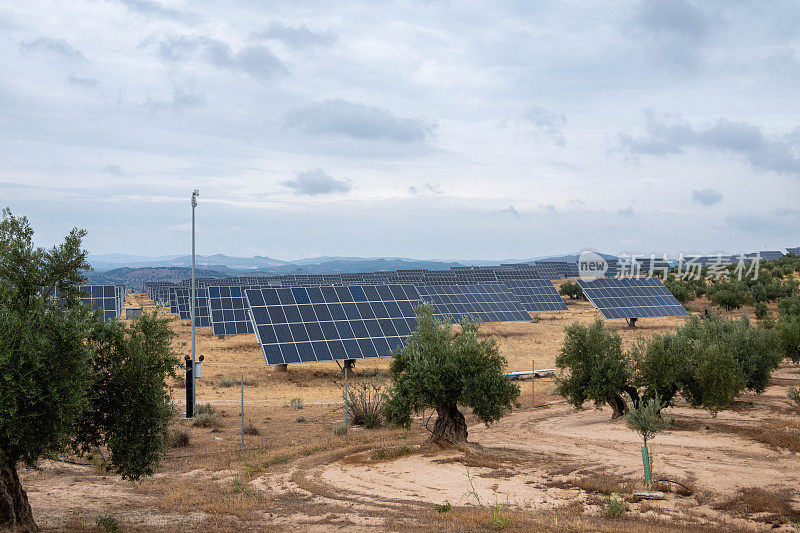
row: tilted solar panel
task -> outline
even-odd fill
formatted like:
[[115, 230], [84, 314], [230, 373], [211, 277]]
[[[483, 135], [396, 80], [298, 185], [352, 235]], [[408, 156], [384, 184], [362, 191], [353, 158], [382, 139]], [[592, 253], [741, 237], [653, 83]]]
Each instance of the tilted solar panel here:
[[[207, 327], [211, 326], [211, 321], [208, 300], [208, 291], [207, 287], [195, 287], [195, 327]], [[181, 319], [187, 320], [191, 320], [191, 310], [190, 306], [191, 296], [191, 288], [176, 288], [176, 296], [178, 312]]]
[[502, 282], [508, 287], [510, 291], [528, 312], [541, 311], [558, 311], [567, 310], [567, 306], [551, 281], [542, 279], [529, 279], [525, 280], [507, 280]]
[[81, 303], [101, 312], [105, 321], [109, 321], [120, 317], [120, 293], [116, 285], [81, 285], [77, 287], [81, 294], [80, 299]]
[[787, 247], [786, 249], [789, 254], [792, 254], [796, 256], [800, 256], [800, 247]]
[[261, 287], [255, 286], [209, 286], [208, 295], [212, 331], [213, 335], [229, 335], [254, 333], [244, 292], [248, 289]]
[[412, 285], [393, 285], [337, 286], [247, 289], [245, 295], [258, 341], [268, 365], [318, 361], [342, 360], [388, 356], [402, 345], [417, 325], [414, 310], [421, 302], [416, 288]]
[[581, 286], [586, 297], [607, 319], [619, 319], [687, 315], [686, 311], [659, 279], [650, 277], [642, 278], [629, 278], [601, 278], [593, 280], [578, 279], [577, 283]]
[[468, 318], [485, 322], [526, 321], [531, 318], [522, 305], [503, 283], [481, 283], [468, 285], [423, 285], [417, 287], [422, 300], [429, 302], [434, 306], [434, 317], [441, 319], [448, 317], [455, 322]]

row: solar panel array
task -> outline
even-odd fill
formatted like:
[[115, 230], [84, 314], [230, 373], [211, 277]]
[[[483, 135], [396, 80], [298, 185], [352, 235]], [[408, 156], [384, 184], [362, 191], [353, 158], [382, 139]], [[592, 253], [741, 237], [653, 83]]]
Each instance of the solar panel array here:
[[786, 249], [789, 254], [792, 254], [796, 256], [800, 256], [800, 247], [787, 247]]
[[228, 335], [254, 333], [253, 327], [250, 319], [244, 291], [256, 287], [244, 286], [209, 286], [208, 291], [208, 297], [212, 331], [213, 335]]
[[[195, 288], [195, 327], [207, 327], [211, 326], [211, 320], [209, 307], [208, 288], [204, 287]], [[191, 319], [191, 288], [175, 288], [178, 313], [181, 319], [187, 320]]]
[[503, 283], [508, 287], [510, 291], [528, 312], [545, 311], [558, 311], [567, 310], [566, 305], [553, 284], [550, 280], [530, 279], [532, 280], [508, 280]]
[[581, 287], [588, 300], [608, 319], [638, 318], [668, 316], [683, 316], [688, 313], [658, 278], [646, 277], [648, 278], [601, 278], [593, 280], [578, 279], [577, 282]]
[[419, 294], [413, 285], [331, 286], [284, 289], [267, 288], [247, 289], [245, 293], [256, 334], [266, 362], [270, 365], [317, 361], [325, 361], [387, 356], [402, 346], [410, 333], [416, 329], [415, 307], [420, 304]]
[[503, 283], [481, 283], [468, 285], [427, 285], [418, 287], [420, 298], [433, 304], [435, 317], [441, 319], [448, 317], [455, 322], [459, 322], [465, 319], [477, 320], [483, 322], [497, 322], [530, 320], [530, 316], [519, 302]]
[[81, 303], [101, 312], [105, 321], [113, 320], [121, 316], [124, 302], [125, 292], [125, 287], [117, 285], [81, 285], [77, 287], [81, 294], [80, 299]]

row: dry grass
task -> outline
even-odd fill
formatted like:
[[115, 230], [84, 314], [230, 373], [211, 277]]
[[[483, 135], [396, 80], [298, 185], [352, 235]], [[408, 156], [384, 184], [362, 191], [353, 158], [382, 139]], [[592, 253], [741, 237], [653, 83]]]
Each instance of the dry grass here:
[[786, 492], [776, 492], [757, 487], [740, 489], [736, 495], [713, 506], [714, 509], [727, 511], [734, 515], [753, 518], [768, 523], [776, 521], [784, 522], [788, 520], [800, 521], [800, 511], [794, 509], [790, 502], [791, 494]]
[[601, 469], [597, 469], [583, 474], [577, 472], [571, 477], [565, 480], [555, 481], [548, 482], [548, 486], [565, 489], [579, 489], [590, 494], [601, 494], [606, 496], [617, 493], [628, 493], [633, 490], [634, 482], [619, 475], [611, 473]]

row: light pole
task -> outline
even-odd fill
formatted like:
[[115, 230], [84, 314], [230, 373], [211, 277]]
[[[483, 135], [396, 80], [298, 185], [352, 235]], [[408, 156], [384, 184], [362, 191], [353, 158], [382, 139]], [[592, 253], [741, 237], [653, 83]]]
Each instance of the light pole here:
[[191, 397], [191, 410], [187, 405], [187, 417], [191, 417], [194, 411], [196, 394], [195, 389], [196, 384], [194, 367], [196, 363], [195, 354], [195, 312], [196, 298], [195, 275], [195, 209], [197, 205], [197, 198], [199, 195], [199, 190], [195, 189], [192, 194], [191, 198], [192, 216], [192, 261], [191, 284], [191, 357], [192, 367], [191, 378], [192, 384], [191, 388], [192, 392]]

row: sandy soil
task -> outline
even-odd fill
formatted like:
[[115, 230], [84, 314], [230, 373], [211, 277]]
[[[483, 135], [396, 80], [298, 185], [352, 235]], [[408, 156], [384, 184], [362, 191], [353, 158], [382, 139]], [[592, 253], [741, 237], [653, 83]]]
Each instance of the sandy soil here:
[[[347, 436], [336, 436], [332, 428], [341, 422], [341, 374], [335, 363], [296, 365], [277, 373], [266, 367], [253, 335], [218, 339], [201, 327], [197, 339], [198, 352], [207, 356], [198, 390], [198, 403], [211, 403], [221, 415], [217, 427], [195, 427], [176, 416], [175, 429], [189, 435], [189, 446], [170, 449], [155, 476], [135, 483], [123, 481], [94, 465], [98, 458], [72, 458], [81, 465], [46, 460], [36, 469], [23, 469], [21, 474], [37, 519], [45, 529], [96, 530], [99, 516], [113, 516], [124, 530], [227, 530], [334, 531], [348, 529], [444, 531], [517, 529], [588, 531], [795, 530], [791, 520], [800, 519], [800, 423], [785, 404], [786, 389], [800, 377], [800, 369], [788, 364], [775, 373], [771, 387], [762, 395], [746, 395], [734, 408], [715, 417], [681, 404], [673, 409], [675, 427], [651, 442], [655, 478], [680, 482], [690, 488], [678, 494], [676, 483], [661, 482], [659, 487], [669, 491], [665, 501], [636, 502], [630, 494], [643, 486], [640, 441], [621, 421], [611, 421], [609, 409], [575, 411], [552, 393], [552, 380], [536, 381], [536, 408], [530, 408], [530, 381], [522, 382], [521, 408], [488, 429], [468, 414], [470, 445], [457, 449], [440, 449], [424, 443], [429, 433], [418, 416], [411, 428], [352, 429]], [[587, 303], [571, 301], [567, 313], [541, 313], [532, 322], [484, 325], [483, 332], [495, 336], [512, 370], [527, 370], [533, 357], [538, 368], [551, 368], [563, 340], [563, 327], [575, 321], [590, 322], [600, 315]], [[628, 344], [638, 337], [672, 330], [681, 319], [642, 320], [636, 329], [609, 321]], [[241, 450], [239, 388], [220, 386], [219, 378], [236, 376], [246, 374], [244, 419], [260, 434], [247, 436]], [[384, 377], [388, 360], [359, 361], [352, 383]], [[614, 492], [626, 499], [627, 513], [614, 519], [605, 515], [606, 499]], [[175, 317], [176, 349], [186, 352], [189, 326]], [[182, 411], [181, 390], [176, 390], [176, 412]], [[451, 504], [450, 512], [436, 512], [435, 505]]]

